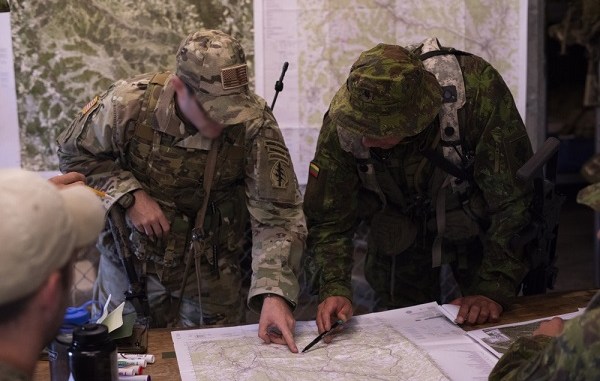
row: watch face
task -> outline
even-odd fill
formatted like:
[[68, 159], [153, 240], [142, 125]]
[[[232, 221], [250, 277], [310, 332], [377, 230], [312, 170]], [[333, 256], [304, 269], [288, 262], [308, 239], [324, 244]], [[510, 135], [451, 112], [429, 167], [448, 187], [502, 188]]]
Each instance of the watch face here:
[[120, 198], [119, 198], [118, 202], [122, 207], [126, 209], [130, 208], [133, 204], [135, 200], [134, 196], [130, 193], [126, 193]]

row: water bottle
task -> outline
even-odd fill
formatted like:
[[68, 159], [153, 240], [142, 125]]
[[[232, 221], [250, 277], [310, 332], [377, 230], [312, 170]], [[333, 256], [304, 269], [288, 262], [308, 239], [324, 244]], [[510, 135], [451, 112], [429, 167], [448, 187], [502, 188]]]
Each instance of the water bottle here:
[[63, 321], [58, 334], [50, 344], [48, 348], [48, 355], [50, 370], [51, 381], [68, 381], [70, 372], [69, 366], [68, 350], [72, 342], [72, 333], [75, 328], [86, 323], [90, 320], [90, 313], [87, 308], [89, 302], [77, 307], [67, 307]]
[[69, 364], [72, 379], [75, 381], [118, 381], [117, 345], [109, 336], [107, 327], [101, 324], [85, 324], [76, 328], [73, 332], [72, 341], [68, 350]]

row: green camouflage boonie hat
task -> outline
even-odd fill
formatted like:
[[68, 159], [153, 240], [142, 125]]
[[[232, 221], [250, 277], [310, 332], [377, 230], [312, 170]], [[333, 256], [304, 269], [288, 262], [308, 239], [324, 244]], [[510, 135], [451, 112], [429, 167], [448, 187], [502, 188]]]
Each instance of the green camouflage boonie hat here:
[[416, 56], [400, 46], [383, 44], [379, 44], [373, 48], [362, 53], [351, 69], [347, 81], [338, 91], [331, 102], [329, 114], [333, 121], [341, 127], [362, 135], [376, 138], [389, 137], [399, 137], [403, 138], [416, 135], [427, 127], [434, 119], [440, 110], [442, 102], [442, 90], [434, 75], [426, 71], [421, 61]]
[[176, 75], [184, 82], [194, 90], [197, 99], [212, 118], [221, 123], [228, 125], [240, 123], [258, 117], [262, 111], [262, 107], [255, 97], [250, 94], [248, 84], [247, 66], [243, 49], [239, 42], [232, 37], [218, 30], [201, 30], [187, 36], [178, 49], [176, 56]]

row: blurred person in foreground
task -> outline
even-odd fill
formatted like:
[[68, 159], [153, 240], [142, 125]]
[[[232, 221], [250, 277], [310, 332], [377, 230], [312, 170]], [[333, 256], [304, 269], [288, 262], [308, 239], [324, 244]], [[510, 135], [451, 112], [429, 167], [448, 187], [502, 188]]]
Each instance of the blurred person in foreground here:
[[[35, 365], [43, 348], [54, 338], [63, 319], [73, 276], [72, 269], [78, 249], [84, 248], [95, 242], [104, 224], [104, 209], [99, 199], [90, 189], [80, 185], [72, 185], [64, 188], [56, 186], [35, 173], [17, 169], [2, 169], [0, 173], [0, 240], [2, 244], [0, 254], [0, 380], [31, 380]], [[58, 177], [54, 180], [62, 184], [71, 183], [73, 179]]]

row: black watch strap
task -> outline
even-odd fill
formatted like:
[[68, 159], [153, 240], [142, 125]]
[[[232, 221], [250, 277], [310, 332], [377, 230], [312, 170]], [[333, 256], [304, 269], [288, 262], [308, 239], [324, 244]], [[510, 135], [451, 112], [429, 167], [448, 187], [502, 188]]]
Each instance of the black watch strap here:
[[117, 203], [125, 209], [128, 209], [133, 206], [135, 202], [135, 198], [133, 194], [131, 192], [127, 193], [126, 193], [120, 197], [117, 201]]

